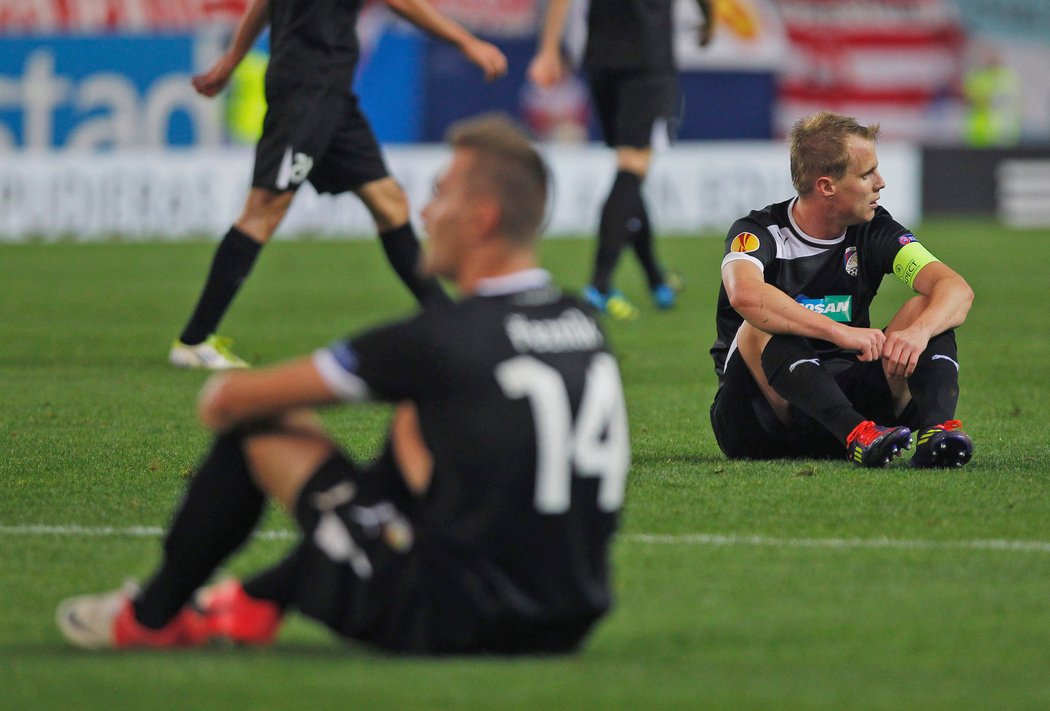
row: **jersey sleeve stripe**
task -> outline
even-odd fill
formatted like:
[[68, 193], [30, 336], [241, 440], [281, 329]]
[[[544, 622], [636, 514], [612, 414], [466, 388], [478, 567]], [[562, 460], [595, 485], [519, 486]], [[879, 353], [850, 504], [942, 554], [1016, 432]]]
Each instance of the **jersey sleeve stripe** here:
[[371, 393], [365, 381], [355, 374], [345, 369], [329, 348], [322, 348], [315, 351], [312, 357], [314, 365], [325, 382], [332, 390], [334, 394], [342, 400], [355, 402], [371, 399]]
[[764, 272], [764, 266], [760, 260], [748, 254], [740, 252], [731, 252], [726, 254], [721, 265], [721, 268], [734, 261], [742, 260], [746, 260], [756, 265], [759, 270]]

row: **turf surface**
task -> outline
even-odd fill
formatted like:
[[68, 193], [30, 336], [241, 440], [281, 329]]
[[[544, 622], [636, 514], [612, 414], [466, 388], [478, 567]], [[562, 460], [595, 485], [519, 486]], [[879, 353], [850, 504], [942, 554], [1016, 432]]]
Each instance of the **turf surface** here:
[[[56, 602], [69, 594], [105, 589], [148, 574], [160, 553], [157, 536], [208, 438], [193, 421], [193, 402], [205, 375], [169, 369], [166, 350], [191, 307], [213, 249], [208, 243], [0, 245], [0, 561], [0, 709], [569, 708], [1047, 708], [1050, 704], [1050, 456], [1046, 426], [1050, 389], [1050, 313], [1045, 296], [1050, 233], [1010, 231], [988, 223], [928, 222], [918, 236], [973, 284], [978, 300], [959, 336], [963, 393], [959, 414], [977, 445], [974, 461], [960, 472], [856, 471], [844, 462], [730, 463], [717, 451], [706, 418], [715, 383], [709, 357], [721, 240], [663, 239], [662, 254], [688, 281], [679, 309], [661, 314], [648, 303], [634, 263], [621, 266], [619, 283], [643, 310], [637, 322], [607, 324], [626, 380], [634, 456], [621, 536], [615, 548], [618, 606], [580, 655], [568, 659], [422, 660], [391, 658], [341, 643], [306, 621], [294, 619], [272, 649], [140, 654], [89, 654], [66, 648], [51, 620]], [[407, 312], [412, 306], [385, 265], [376, 242], [278, 242], [268, 248], [223, 325], [239, 354], [258, 364], [296, 355], [363, 326]], [[329, 412], [328, 424], [362, 458], [376, 451], [389, 410], [382, 406]], [[592, 245], [587, 239], [548, 242], [543, 259], [560, 283], [574, 287], [586, 280]], [[230, 568], [243, 574], [280, 556], [289, 539], [255, 540]], [[907, 295], [905, 288], [887, 279], [874, 314], [884, 320]], [[266, 529], [290, 531], [281, 514], [271, 512]]]

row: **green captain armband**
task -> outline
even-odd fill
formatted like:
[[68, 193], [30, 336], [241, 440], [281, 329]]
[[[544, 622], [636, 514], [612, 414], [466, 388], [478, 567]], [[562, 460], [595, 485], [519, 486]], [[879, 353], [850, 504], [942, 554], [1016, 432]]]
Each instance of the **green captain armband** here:
[[920, 243], [914, 241], [907, 244], [897, 252], [893, 264], [893, 273], [907, 286], [914, 289], [913, 283], [916, 276], [925, 266], [939, 260], [933, 255]]

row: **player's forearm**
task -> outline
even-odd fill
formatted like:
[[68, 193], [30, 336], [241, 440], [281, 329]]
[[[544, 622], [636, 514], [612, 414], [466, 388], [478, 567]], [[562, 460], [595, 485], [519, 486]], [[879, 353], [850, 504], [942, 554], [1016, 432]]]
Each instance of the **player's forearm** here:
[[928, 307], [912, 322], [912, 328], [918, 329], [928, 337], [932, 337], [952, 328], [956, 328], [964, 323], [973, 301], [974, 295], [972, 290], [963, 278], [955, 274], [938, 280], [930, 290]]
[[239, 63], [252, 48], [262, 31], [268, 23], [269, 0], [254, 0], [243, 15], [228, 49], [226, 53], [228, 58], [235, 64]]
[[238, 371], [217, 375], [208, 380], [201, 392], [198, 403], [198, 416], [204, 426], [216, 431], [224, 431], [244, 423], [295, 409], [332, 403], [337, 400], [331, 389], [315, 368], [311, 358], [300, 358], [289, 363], [255, 371]]
[[731, 304], [738, 313], [753, 326], [767, 333], [775, 334], [796, 335], [834, 342], [836, 323], [826, 316], [815, 313], [803, 307], [781, 290], [771, 285], [763, 283], [752, 288], [738, 290], [730, 295]]
[[470, 40], [474, 39], [473, 35], [456, 22], [437, 11], [427, 0], [385, 0], [386, 4], [399, 15], [423, 31], [454, 46], [461, 47]]
[[549, 0], [543, 22], [538, 49], [538, 53], [558, 53], [561, 39], [570, 6], [572, 0]]

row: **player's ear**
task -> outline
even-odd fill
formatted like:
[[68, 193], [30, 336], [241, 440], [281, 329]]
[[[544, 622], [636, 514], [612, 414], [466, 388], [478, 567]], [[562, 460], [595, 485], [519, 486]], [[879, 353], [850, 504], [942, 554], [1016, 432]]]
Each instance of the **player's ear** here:
[[823, 176], [818, 178], [815, 184], [815, 191], [818, 196], [828, 198], [833, 197], [836, 191], [835, 183], [833, 179], [827, 176]]
[[475, 216], [477, 226], [482, 234], [487, 235], [498, 233], [502, 218], [502, 207], [499, 202], [494, 196], [483, 195], [478, 197], [475, 207]]

